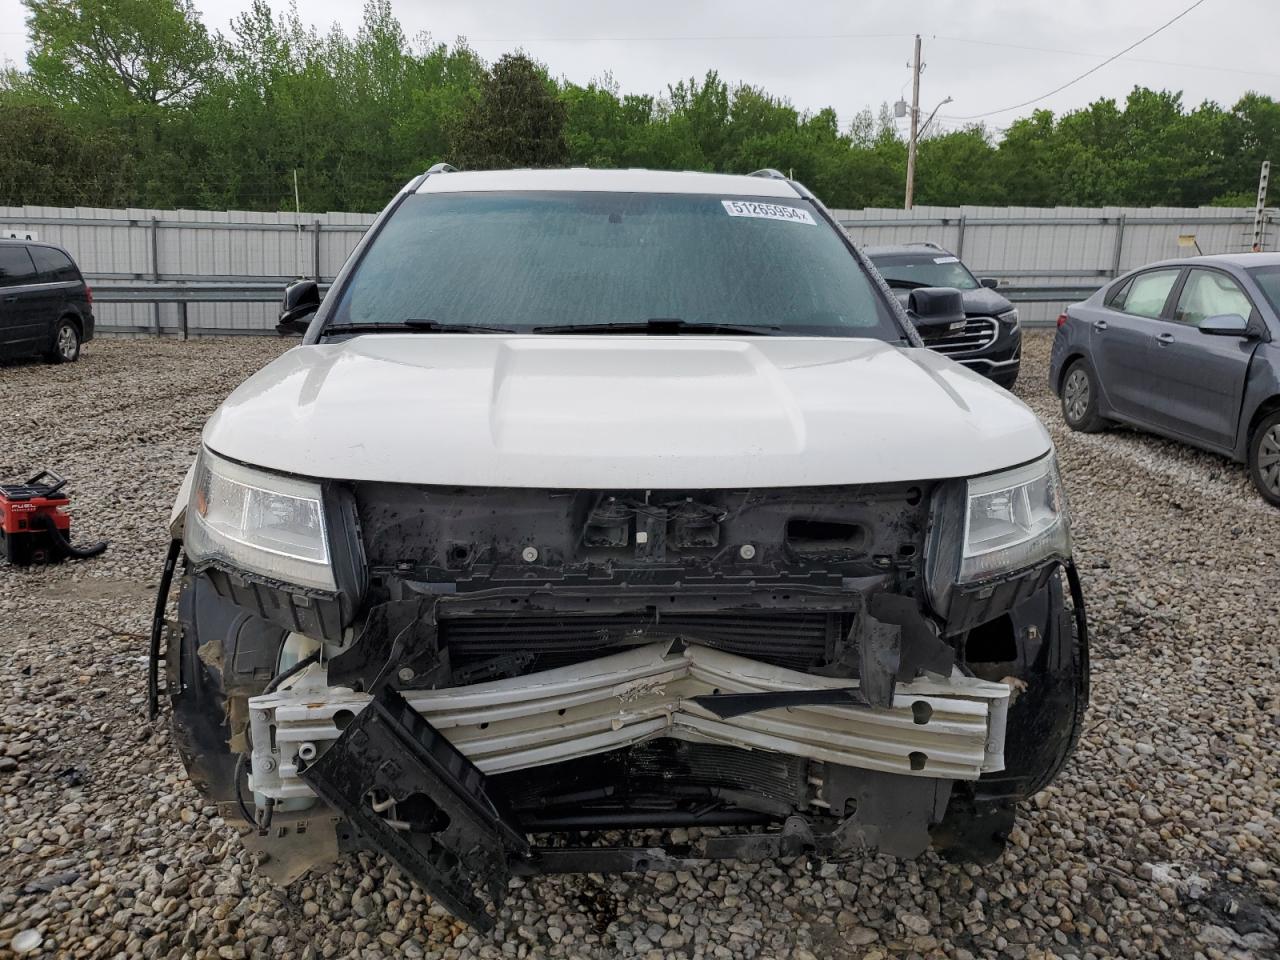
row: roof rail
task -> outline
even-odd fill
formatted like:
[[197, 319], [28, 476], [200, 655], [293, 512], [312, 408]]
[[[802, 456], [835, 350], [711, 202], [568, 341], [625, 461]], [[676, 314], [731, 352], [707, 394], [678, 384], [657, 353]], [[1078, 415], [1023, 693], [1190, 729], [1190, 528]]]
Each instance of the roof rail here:
[[749, 174], [749, 176], [773, 179], [785, 180], [789, 179], [785, 175], [778, 170], [773, 168], [763, 168]]
[[445, 162], [438, 162], [432, 166], [426, 171], [426, 175], [445, 173], [458, 172], [457, 168]]
[[936, 242], [924, 240], [925, 241], [909, 241], [904, 245], [911, 246], [923, 246], [938, 250], [943, 250], [943, 247]]

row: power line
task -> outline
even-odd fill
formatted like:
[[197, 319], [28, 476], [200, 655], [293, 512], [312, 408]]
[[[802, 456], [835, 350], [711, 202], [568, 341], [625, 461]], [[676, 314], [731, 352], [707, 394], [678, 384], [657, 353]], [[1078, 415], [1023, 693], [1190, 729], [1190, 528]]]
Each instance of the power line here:
[[[1098, 58], [1103, 58], [1104, 55], [1082, 51], [1051, 48], [972, 38], [934, 35], [932, 39], [945, 41], [1038, 52]], [[1137, 57], [1117, 57], [1128, 62], [1149, 64], [1259, 76], [1280, 78], [1280, 73], [1243, 69], [1206, 64]]]
[[461, 37], [467, 43], [603, 43], [702, 42], [771, 41], [807, 41], [873, 39], [895, 39], [910, 38], [912, 34], [894, 33], [858, 33], [840, 34], [824, 33], [819, 34], [697, 35], [643, 36], [578, 36], [556, 37], [549, 36], [516, 38], [508, 37]]
[[1166, 22], [1132, 44], [1076, 77], [1044, 94], [1007, 107], [972, 115], [956, 118], [962, 120], [972, 120], [1018, 109], [1045, 99], [1071, 86], [1106, 66], [1161, 32], [1207, 1], [1205, 0], [1196, 0], [1191, 5]]

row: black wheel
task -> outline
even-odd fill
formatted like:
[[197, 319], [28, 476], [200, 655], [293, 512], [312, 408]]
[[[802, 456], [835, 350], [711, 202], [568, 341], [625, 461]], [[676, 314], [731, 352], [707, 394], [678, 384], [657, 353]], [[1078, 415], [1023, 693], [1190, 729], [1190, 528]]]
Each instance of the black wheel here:
[[1078, 359], [1071, 364], [1062, 382], [1061, 398], [1064, 420], [1071, 429], [1086, 433], [1099, 432], [1107, 426], [1107, 421], [1098, 414], [1098, 392], [1096, 376], [1085, 360]]
[[81, 341], [79, 331], [74, 322], [66, 317], [59, 321], [55, 332], [53, 348], [47, 356], [50, 363], [68, 363], [76, 361], [80, 355]]
[[1255, 429], [1250, 441], [1248, 463], [1250, 474], [1256, 487], [1263, 498], [1273, 505], [1280, 506], [1280, 410], [1265, 417]]

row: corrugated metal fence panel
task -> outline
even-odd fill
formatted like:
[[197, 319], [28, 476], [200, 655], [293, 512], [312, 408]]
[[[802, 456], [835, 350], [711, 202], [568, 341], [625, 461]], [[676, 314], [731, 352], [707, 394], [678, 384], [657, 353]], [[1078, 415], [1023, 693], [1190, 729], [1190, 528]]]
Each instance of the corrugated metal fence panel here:
[[[38, 239], [60, 244], [70, 251], [93, 286], [101, 288], [128, 281], [166, 280], [196, 282], [261, 280], [282, 285], [290, 279], [317, 273], [324, 279], [332, 279], [375, 215], [342, 212], [297, 214], [278, 212], [76, 208], [0, 207], [0, 235], [33, 233]], [[188, 306], [189, 325], [195, 330], [268, 331], [274, 326], [276, 309], [272, 304], [242, 303], [195, 303]], [[179, 323], [178, 305], [100, 303], [95, 311], [102, 327], [153, 329], [158, 316], [161, 328], [175, 331]]]
[[[1218, 208], [924, 207], [901, 209], [834, 210], [835, 215], [858, 242], [868, 246], [929, 239], [959, 254], [977, 274], [997, 277], [1010, 286], [1097, 286], [1115, 274], [1149, 262], [1196, 252], [1179, 245], [1179, 235], [1193, 235], [1204, 253], [1245, 251], [1252, 241], [1253, 209]], [[158, 273], [162, 280], [282, 283], [297, 276], [333, 278], [375, 216], [344, 212], [312, 213], [30, 207], [0, 207], [0, 233], [34, 231], [39, 238], [66, 246], [95, 286], [152, 280]], [[196, 330], [270, 331], [277, 309], [270, 303], [193, 303], [188, 306], [189, 325]], [[102, 327], [151, 329], [157, 320], [166, 331], [178, 328], [178, 305], [101, 303], [97, 311]], [[1028, 323], [1051, 321], [1068, 301], [1024, 304], [1019, 310]], [[1267, 247], [1275, 249], [1277, 213], [1269, 210]]]
[[[993, 276], [1012, 286], [1096, 286], [1129, 269], [1162, 259], [1195, 254], [1196, 248], [1180, 246], [1179, 236], [1192, 235], [1204, 254], [1248, 251], [1252, 241], [1253, 209], [1212, 207], [1188, 208], [1107, 208], [945, 207], [919, 206], [910, 211], [895, 209], [836, 210], [831, 211], [860, 245], [871, 246], [929, 240], [959, 254], [978, 276]], [[1049, 323], [1070, 300], [1024, 304], [1019, 309], [1026, 323]], [[1277, 211], [1271, 208], [1267, 214], [1267, 249], [1275, 249]]]

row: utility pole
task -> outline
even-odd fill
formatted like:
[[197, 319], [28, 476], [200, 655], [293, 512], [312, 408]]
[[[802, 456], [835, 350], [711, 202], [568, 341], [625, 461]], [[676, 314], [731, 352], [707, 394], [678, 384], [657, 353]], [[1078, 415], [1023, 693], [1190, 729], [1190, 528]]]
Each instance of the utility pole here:
[[1265, 220], [1270, 164], [1270, 160], [1264, 160], [1262, 164], [1256, 206], [1252, 248], [1253, 252], [1262, 252], [1265, 239]]
[[916, 34], [914, 40], [913, 83], [911, 113], [911, 131], [908, 149], [908, 153], [904, 209], [909, 210], [913, 208], [914, 181], [919, 123], [919, 97], [921, 65], [921, 36]]
[[295, 196], [296, 231], [295, 256], [299, 279], [304, 276], [302, 265], [302, 226], [300, 216], [300, 198], [297, 167], [293, 171], [293, 181]]

